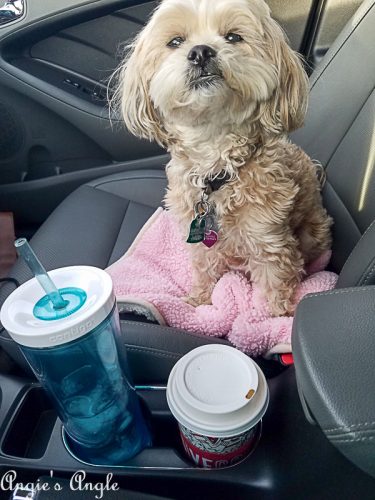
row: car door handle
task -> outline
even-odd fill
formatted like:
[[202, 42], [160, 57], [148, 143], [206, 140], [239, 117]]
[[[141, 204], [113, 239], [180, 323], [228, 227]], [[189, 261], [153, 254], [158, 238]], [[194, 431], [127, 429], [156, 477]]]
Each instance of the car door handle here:
[[22, 17], [25, 11], [25, 6], [26, 0], [6, 0], [0, 8], [0, 29], [4, 25], [8, 24]]
[[9, 499], [10, 500], [34, 500], [36, 499], [37, 491], [32, 488], [26, 487], [28, 486], [24, 486], [22, 487], [16, 487], [16, 488], [13, 492], [13, 493]]

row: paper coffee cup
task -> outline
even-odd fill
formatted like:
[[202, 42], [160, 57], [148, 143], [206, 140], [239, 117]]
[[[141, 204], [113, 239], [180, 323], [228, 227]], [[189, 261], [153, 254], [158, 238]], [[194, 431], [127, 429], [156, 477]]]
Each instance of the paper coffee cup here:
[[233, 347], [217, 344], [212, 344], [199, 347], [191, 351], [177, 362], [169, 376], [167, 390], [167, 399], [170, 410], [178, 422], [183, 445], [188, 456], [198, 467], [215, 468], [232, 465], [244, 458], [253, 448], [257, 440], [257, 426], [268, 408], [269, 394], [267, 383], [263, 373], [253, 360]]

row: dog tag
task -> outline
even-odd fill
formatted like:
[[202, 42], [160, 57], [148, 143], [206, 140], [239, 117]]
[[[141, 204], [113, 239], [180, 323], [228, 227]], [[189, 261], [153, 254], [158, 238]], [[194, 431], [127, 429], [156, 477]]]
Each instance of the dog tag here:
[[187, 243], [198, 243], [203, 241], [205, 237], [205, 229], [206, 223], [205, 218], [195, 218], [191, 223], [190, 229], [187, 241]]
[[217, 242], [218, 238], [218, 233], [213, 230], [210, 230], [204, 234], [203, 244], [207, 247], [210, 248]]
[[206, 217], [206, 233], [212, 230], [217, 233], [219, 232], [219, 226], [214, 212], [212, 210]]

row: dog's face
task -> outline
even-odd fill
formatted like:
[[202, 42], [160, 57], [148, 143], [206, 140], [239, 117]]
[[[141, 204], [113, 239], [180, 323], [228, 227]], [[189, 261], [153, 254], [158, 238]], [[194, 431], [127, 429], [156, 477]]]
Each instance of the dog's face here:
[[134, 134], [166, 144], [178, 127], [195, 126], [215, 122], [219, 126], [229, 125], [239, 130], [243, 124], [258, 121], [260, 127], [271, 133], [277, 134], [292, 130], [301, 125], [305, 113], [307, 90], [307, 77], [298, 58], [289, 47], [279, 26], [271, 19], [269, 9], [264, 0], [163, 0], [147, 25], [136, 39], [122, 70], [120, 89], [123, 116], [128, 127]]

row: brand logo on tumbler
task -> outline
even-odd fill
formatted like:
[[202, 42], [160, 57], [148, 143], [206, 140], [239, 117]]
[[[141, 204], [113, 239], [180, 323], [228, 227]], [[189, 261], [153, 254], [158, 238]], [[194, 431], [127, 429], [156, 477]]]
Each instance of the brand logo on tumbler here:
[[72, 327], [69, 331], [64, 332], [60, 334], [53, 335], [49, 338], [51, 342], [59, 343], [63, 342], [67, 340], [74, 339], [77, 335], [81, 335], [88, 332], [91, 329], [92, 325], [92, 321], [90, 320], [85, 323], [77, 326]]

